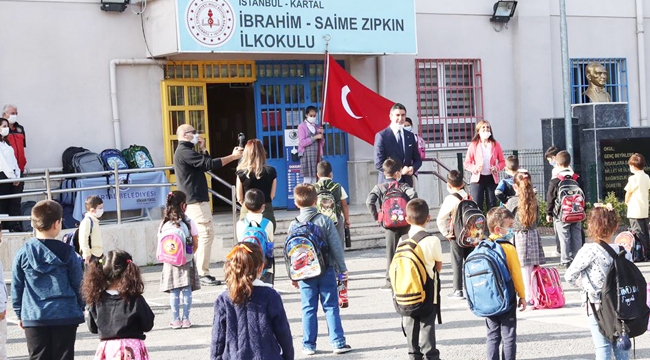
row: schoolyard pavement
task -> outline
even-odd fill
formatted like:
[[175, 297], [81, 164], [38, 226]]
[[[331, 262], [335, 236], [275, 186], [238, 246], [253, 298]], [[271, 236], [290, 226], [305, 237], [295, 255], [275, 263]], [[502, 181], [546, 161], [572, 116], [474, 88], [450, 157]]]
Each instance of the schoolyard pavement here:
[[[340, 310], [347, 340], [354, 350], [344, 355], [332, 355], [323, 314], [319, 309], [319, 332], [317, 354], [309, 357], [316, 359], [408, 359], [406, 341], [401, 328], [400, 316], [394, 311], [390, 293], [377, 290], [384, 282], [385, 261], [383, 249], [346, 251], [346, 259], [349, 270], [349, 308]], [[567, 303], [564, 308], [553, 310], [529, 310], [518, 312], [517, 359], [594, 359], [594, 353], [584, 308], [579, 306], [579, 292], [563, 283]], [[182, 359], [209, 359], [214, 299], [225, 290], [223, 286], [203, 288], [193, 293], [192, 328], [175, 330], [169, 328], [170, 316], [168, 296], [158, 290], [161, 266], [142, 267], [146, 290], [144, 295], [156, 315], [154, 329], [147, 334], [146, 344], [153, 360]], [[464, 300], [448, 300], [445, 296], [451, 292], [451, 272], [448, 243], [443, 241], [445, 261], [441, 275], [442, 287], [442, 325], [436, 325], [437, 346], [441, 352], [441, 359], [485, 359], [485, 340], [486, 330], [484, 320], [473, 315]], [[301, 352], [302, 327], [299, 291], [290, 287], [283, 261], [277, 261], [276, 289], [281, 293], [291, 327], [297, 359], [308, 358]], [[8, 302], [8, 330], [7, 351], [10, 359], [27, 359], [27, 350], [23, 332], [17, 324], [16, 317]], [[84, 324], [78, 328], [75, 359], [92, 359], [99, 340], [97, 335], [89, 333]], [[636, 339], [636, 359], [650, 359], [650, 334], [645, 334]], [[544, 237], [545, 254], [551, 254], [554, 246], [552, 237]], [[222, 263], [212, 265], [212, 274], [223, 280]], [[644, 263], [639, 266], [646, 277], [650, 279], [650, 263]], [[548, 258], [548, 265], [557, 265], [558, 258]], [[10, 274], [6, 272], [4, 277], [9, 278]]]

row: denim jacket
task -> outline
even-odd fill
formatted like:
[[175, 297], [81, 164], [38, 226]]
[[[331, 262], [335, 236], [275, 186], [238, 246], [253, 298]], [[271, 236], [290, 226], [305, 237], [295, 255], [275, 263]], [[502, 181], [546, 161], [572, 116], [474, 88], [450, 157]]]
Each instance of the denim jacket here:
[[[344, 258], [344, 251], [341, 240], [335, 225], [333, 223], [327, 216], [315, 216], [312, 222], [321, 228], [329, 247], [329, 252], [330, 266], [334, 266], [337, 272], [346, 272], [347, 269]], [[296, 219], [301, 222], [306, 221], [314, 214], [317, 213], [316, 207], [300, 208], [300, 213]], [[297, 221], [293, 220], [290, 227]]]

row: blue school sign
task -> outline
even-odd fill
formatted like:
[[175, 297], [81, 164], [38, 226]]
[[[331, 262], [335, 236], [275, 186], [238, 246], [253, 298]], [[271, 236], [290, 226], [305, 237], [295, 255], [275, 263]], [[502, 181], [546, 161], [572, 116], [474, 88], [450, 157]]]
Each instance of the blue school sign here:
[[329, 39], [329, 51], [336, 54], [417, 54], [414, 0], [304, 0], [177, 0], [179, 52], [256, 53], [324, 53]]

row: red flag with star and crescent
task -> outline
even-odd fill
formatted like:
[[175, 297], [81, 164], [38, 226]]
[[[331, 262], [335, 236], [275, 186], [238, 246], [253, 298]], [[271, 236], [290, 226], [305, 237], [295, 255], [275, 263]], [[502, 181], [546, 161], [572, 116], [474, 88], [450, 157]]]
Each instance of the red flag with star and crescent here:
[[389, 113], [394, 103], [366, 87], [348, 73], [334, 60], [332, 56], [328, 54], [326, 66], [323, 106], [323, 120], [334, 127], [357, 137], [373, 145], [376, 133], [384, 129], [390, 124]]

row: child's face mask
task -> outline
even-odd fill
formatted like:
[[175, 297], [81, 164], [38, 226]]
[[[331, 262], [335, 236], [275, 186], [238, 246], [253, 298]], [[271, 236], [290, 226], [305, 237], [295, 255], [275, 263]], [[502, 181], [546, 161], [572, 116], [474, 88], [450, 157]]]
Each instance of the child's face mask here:
[[100, 218], [103, 215], [104, 211], [103, 205], [104, 204], [100, 205], [92, 211], [94, 215], [96, 218]]
[[514, 232], [512, 228], [510, 227], [499, 227], [499, 233], [503, 239], [510, 242], [514, 237]]

